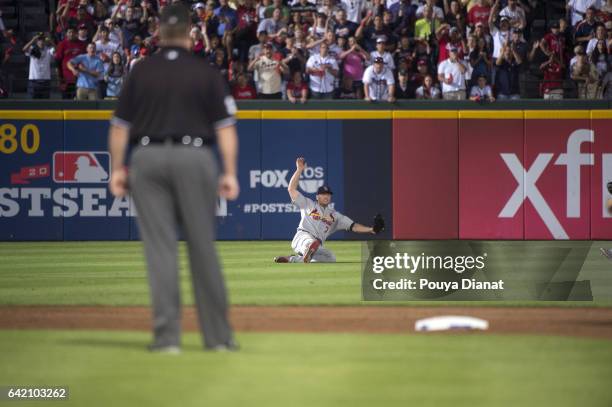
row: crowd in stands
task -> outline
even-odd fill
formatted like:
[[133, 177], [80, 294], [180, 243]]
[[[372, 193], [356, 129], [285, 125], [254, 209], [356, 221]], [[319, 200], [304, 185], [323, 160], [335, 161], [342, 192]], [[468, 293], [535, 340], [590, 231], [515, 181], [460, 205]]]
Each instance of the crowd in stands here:
[[[532, 22], [546, 2], [538, 0], [320, 0], [209, 0], [204, 2], [184, 2], [192, 11], [192, 53], [205, 60], [222, 74], [236, 99], [284, 99], [292, 103], [304, 103], [312, 99], [361, 99], [392, 102], [399, 99], [423, 99], [470, 100], [481, 103], [522, 98], [527, 77], [536, 78], [537, 96], [546, 99], [561, 99], [567, 96], [566, 83], [574, 83], [577, 97], [584, 99], [612, 99], [612, 0], [568, 0], [565, 17], [546, 21], [545, 35], [532, 38]], [[48, 98], [53, 69], [57, 68], [62, 97], [83, 100], [117, 97], [127, 74], [133, 66], [156, 52], [159, 46], [158, 36], [159, 12], [167, 4], [177, 0], [59, 0], [50, 32], [37, 35], [21, 49], [30, 58], [29, 91], [33, 98]]]

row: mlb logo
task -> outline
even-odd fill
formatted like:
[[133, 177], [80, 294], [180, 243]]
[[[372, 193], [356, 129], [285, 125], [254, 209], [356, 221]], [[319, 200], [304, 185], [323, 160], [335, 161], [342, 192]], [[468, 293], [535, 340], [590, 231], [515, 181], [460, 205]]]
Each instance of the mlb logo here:
[[110, 155], [108, 152], [92, 151], [65, 151], [63, 152], [55, 152], [53, 156], [53, 179], [55, 182], [78, 183], [108, 183], [110, 176]]

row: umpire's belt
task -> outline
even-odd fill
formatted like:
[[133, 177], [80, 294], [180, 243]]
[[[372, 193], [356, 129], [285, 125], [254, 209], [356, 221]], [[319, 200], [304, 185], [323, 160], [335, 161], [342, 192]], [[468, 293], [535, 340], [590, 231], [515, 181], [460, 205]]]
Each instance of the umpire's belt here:
[[213, 138], [196, 135], [195, 136], [183, 134], [181, 135], [174, 135], [158, 138], [146, 136], [138, 137], [136, 139], [132, 144], [135, 146], [145, 146], [154, 144], [157, 145], [161, 144], [166, 145], [179, 145], [196, 147], [209, 146], [213, 145]]
[[312, 237], [317, 240], [322, 244], [323, 244], [322, 240], [316, 237], [309, 232], [301, 228], [298, 228], [297, 230], [308, 234]]

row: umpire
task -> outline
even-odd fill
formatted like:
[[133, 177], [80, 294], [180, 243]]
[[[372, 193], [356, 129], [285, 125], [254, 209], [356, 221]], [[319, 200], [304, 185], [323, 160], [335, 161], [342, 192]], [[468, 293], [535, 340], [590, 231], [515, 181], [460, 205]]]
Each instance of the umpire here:
[[[118, 197], [125, 196], [129, 188], [135, 204], [147, 262], [153, 313], [154, 342], [148, 347], [153, 351], [176, 353], [180, 352], [180, 328], [181, 310], [177, 258], [177, 230], [180, 225], [187, 242], [195, 300], [205, 348], [213, 350], [236, 350], [228, 317], [227, 295], [214, 244], [217, 191], [224, 199], [235, 200], [240, 192], [236, 176], [237, 142], [234, 113], [236, 109], [234, 101], [227, 92], [222, 77], [203, 60], [191, 55], [189, 34], [190, 24], [188, 9], [179, 4], [166, 6], [161, 15], [159, 32], [161, 51], [133, 67], [121, 92], [117, 108], [111, 121], [109, 143], [112, 160], [111, 192]], [[219, 177], [216, 160], [211, 146], [217, 142], [223, 163], [223, 174]], [[133, 146], [128, 175], [124, 162], [128, 141]]]

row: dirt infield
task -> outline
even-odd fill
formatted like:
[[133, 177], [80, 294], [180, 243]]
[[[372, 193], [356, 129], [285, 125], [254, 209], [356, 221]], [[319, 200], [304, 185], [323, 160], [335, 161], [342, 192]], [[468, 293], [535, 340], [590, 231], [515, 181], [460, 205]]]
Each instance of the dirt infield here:
[[[501, 334], [534, 334], [587, 337], [612, 340], [612, 308], [513, 308], [447, 307], [426, 308], [416, 307], [367, 307], [288, 306], [282, 307], [260, 306], [234, 306], [231, 310], [232, 322], [237, 331], [258, 332], [317, 332], [414, 333], [414, 324], [417, 319], [441, 315], [463, 315], [484, 318], [490, 322], [489, 332]], [[2, 306], [0, 310], [0, 329], [93, 329], [116, 330], [150, 330], [150, 311], [149, 307], [73, 306]], [[183, 326], [186, 331], [195, 331], [197, 327], [194, 308], [188, 307], [184, 308]]]

